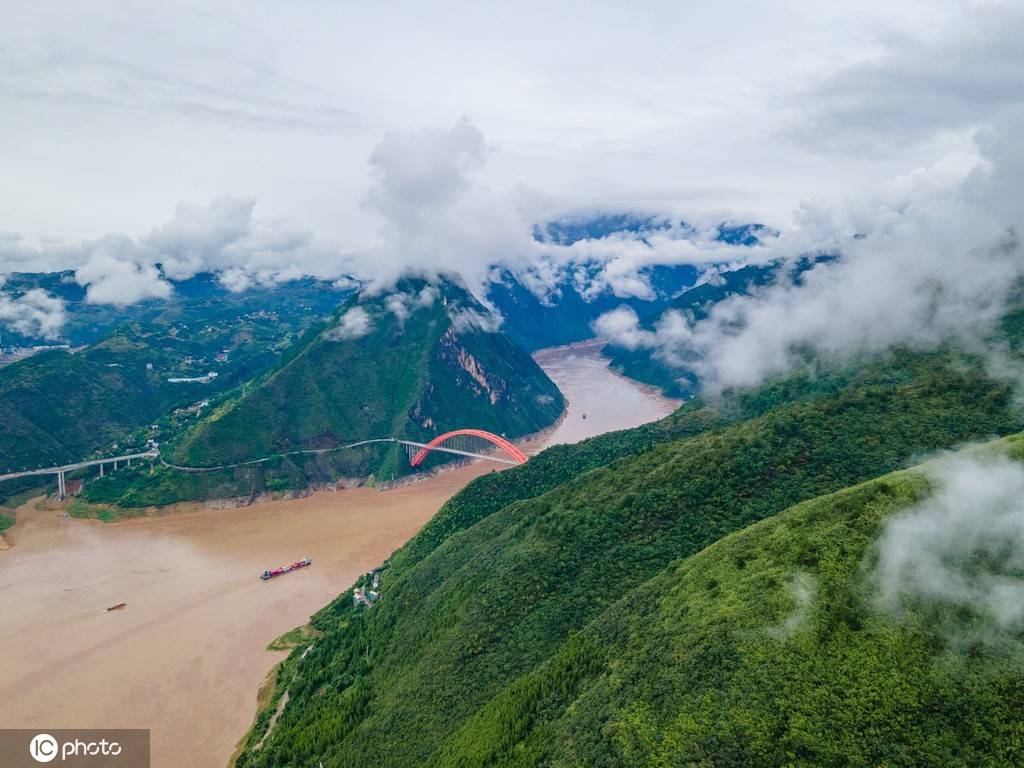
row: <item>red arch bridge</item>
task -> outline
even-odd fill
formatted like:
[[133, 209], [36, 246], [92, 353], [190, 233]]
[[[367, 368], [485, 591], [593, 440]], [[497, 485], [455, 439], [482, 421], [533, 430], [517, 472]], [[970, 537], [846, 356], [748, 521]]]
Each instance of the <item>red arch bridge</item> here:
[[[433, 450], [493, 460], [513, 464], [523, 464], [529, 459], [519, 448], [505, 438], [483, 430], [473, 429], [461, 429], [444, 433], [434, 438], [427, 445], [404, 440], [398, 440], [405, 446], [410, 458], [410, 464], [414, 467], [419, 466]], [[493, 446], [499, 449], [506, 457], [483, 454]]]

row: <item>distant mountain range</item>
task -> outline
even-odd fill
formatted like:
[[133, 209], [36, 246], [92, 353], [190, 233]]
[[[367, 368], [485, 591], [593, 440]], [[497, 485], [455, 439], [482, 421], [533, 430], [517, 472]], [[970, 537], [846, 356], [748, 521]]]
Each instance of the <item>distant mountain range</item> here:
[[503, 318], [503, 330], [527, 350], [563, 345], [594, 337], [592, 324], [600, 315], [624, 304], [644, 313], [654, 313], [669, 305], [672, 297], [694, 283], [699, 271], [691, 265], [651, 267], [643, 272], [654, 290], [654, 298], [619, 297], [606, 290], [595, 296], [584, 296], [578, 283], [569, 277], [555, 285], [548, 297], [541, 298], [523, 283], [526, 276], [514, 274], [507, 269], [495, 270], [486, 297]]
[[[504, 331], [528, 350], [563, 345], [593, 337], [592, 323], [602, 314], [623, 305], [631, 307], [642, 317], [653, 317], [670, 306], [679, 294], [694, 285], [701, 272], [691, 264], [652, 265], [641, 269], [636, 276], [650, 287], [650, 295], [643, 298], [632, 295], [619, 296], [603, 282], [602, 264], [595, 261], [575, 262], [556, 274], [559, 278], [553, 282], [549, 274], [539, 275], [531, 269], [516, 273], [506, 267], [494, 270], [486, 298], [504, 318]], [[697, 229], [683, 222], [661, 217], [624, 214], [559, 219], [536, 227], [534, 233], [535, 240], [566, 246], [616, 235], [646, 236], [674, 229], [679, 237], [697, 236]], [[729, 245], [753, 246], [778, 234], [761, 224], [736, 224], [722, 223], [712, 230], [710, 239]]]

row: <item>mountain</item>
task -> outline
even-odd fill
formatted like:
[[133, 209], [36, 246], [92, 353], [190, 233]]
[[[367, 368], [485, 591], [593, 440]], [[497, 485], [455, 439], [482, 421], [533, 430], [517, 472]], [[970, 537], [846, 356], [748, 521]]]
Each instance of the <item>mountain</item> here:
[[[624, 304], [646, 314], [663, 309], [669, 305], [672, 296], [694, 283], [698, 276], [698, 270], [691, 265], [664, 266], [660, 265], [642, 270], [641, 276], [652, 286], [653, 298], [643, 299], [633, 296], [621, 298], [606, 290], [594, 295], [585, 294], [585, 288], [581, 287], [580, 276], [587, 274], [586, 266], [578, 266], [574, 276], [566, 276], [555, 285], [547, 296], [540, 297], [527, 285], [528, 275], [517, 275], [505, 268], [493, 271], [486, 295], [487, 300], [503, 317], [503, 331], [527, 350], [564, 345], [594, 337], [591, 325], [600, 315]], [[591, 272], [596, 272], [598, 267], [591, 265]]]
[[[705, 318], [716, 304], [732, 296], [749, 294], [761, 287], [783, 280], [800, 281], [801, 275], [816, 264], [835, 260], [835, 254], [819, 254], [790, 261], [776, 261], [761, 265], [749, 265], [738, 269], [716, 272], [712, 278], [682, 292], [662, 307], [649, 308], [646, 314], [638, 312], [643, 329], [653, 330], [666, 311], [680, 312], [693, 323]], [[694, 371], [671, 366], [659, 359], [655, 351], [647, 348], [629, 349], [610, 343], [601, 352], [610, 359], [611, 367], [626, 376], [661, 388], [666, 396], [679, 398], [692, 397], [699, 389], [700, 383]], [[726, 237], [745, 245], [749, 236], [743, 228], [735, 230], [726, 230]]]
[[[584, 258], [559, 268], [549, 264], [544, 270], [513, 271], [507, 268], [494, 269], [485, 299], [504, 317], [503, 331], [528, 350], [563, 345], [593, 337], [592, 323], [602, 314], [623, 305], [631, 307], [642, 317], [653, 317], [671, 305], [674, 298], [694, 284], [701, 272], [691, 264], [652, 265], [638, 269], [637, 278], [650, 287], [647, 296], [617, 296], [604, 275], [605, 263]], [[686, 238], [706, 237], [725, 244], [750, 247], [778, 234], [764, 225], [722, 223], [705, 234], [685, 222], [659, 216], [620, 213], [561, 218], [535, 227], [534, 240], [568, 247], [583, 241], [626, 236], [643, 240], [658, 234]]]
[[[867, 564], [877, 557], [876, 544], [891, 519], [929, 498], [929, 482], [922, 471], [901, 471], [795, 505], [773, 517], [728, 536], [691, 557], [669, 566], [631, 595], [615, 603], [584, 631], [566, 641], [552, 658], [499, 693], [464, 724], [438, 756], [436, 765], [713, 765], [720, 766], [943, 765], [1019, 765], [1024, 751], [1017, 737], [1017, 714], [1024, 705], [1024, 685], [1015, 671], [1022, 660], [1019, 648], [999, 648], [986, 639], [984, 621], [964, 609], [951, 634], [946, 604], [923, 602], [895, 617], [875, 607]], [[1024, 433], [992, 447], [1024, 462]]]
[[[497, 324], [465, 288], [449, 280], [433, 284], [405, 279], [391, 292], [352, 298], [333, 320], [312, 329], [277, 368], [248, 386], [244, 393], [214, 408], [163, 451], [173, 463], [198, 467], [213, 467], [312, 449], [329, 449], [368, 438], [401, 437], [422, 442], [455, 428], [474, 427], [515, 438], [546, 428], [556, 420], [565, 406], [560, 392], [528, 354], [497, 330]], [[282, 457], [253, 466], [199, 474], [186, 474], [160, 467], [139, 470], [134, 481], [125, 475], [89, 485], [89, 499], [135, 506], [187, 499], [233, 496], [332, 482], [343, 476], [388, 479], [410, 472], [402, 447], [387, 443], [354, 450]], [[425, 467], [443, 462], [447, 456], [431, 454]]]
[[[112, 329], [86, 321], [93, 304], [70, 312], [70, 338], [89, 338], [102, 330], [103, 338], [79, 348], [46, 350], [0, 368], [0, 473], [76, 461], [93, 454], [115, 451], [114, 445], [142, 447], [148, 439], [163, 440], [180, 429], [181, 418], [173, 416], [172, 410], [212, 399], [275, 366], [285, 350], [312, 322], [333, 311], [348, 293], [318, 281], [302, 280], [280, 286], [230, 293], [207, 274], [179, 284], [173, 298], [128, 312], [128, 318]], [[62, 285], [66, 291], [82, 290], [57, 274], [33, 279], [31, 284]], [[0, 486], [0, 495], [15, 492], [19, 484], [8, 482]], [[170, 381], [174, 379], [202, 379], [212, 372], [217, 376], [195, 383]]]
[[[884, 359], [848, 368], [797, 374], [710, 405], [694, 399], [663, 422], [545, 451], [522, 467], [478, 479], [453, 498], [381, 571], [381, 598], [368, 610], [344, 594], [313, 618], [311, 632], [279, 669], [275, 694], [257, 719], [237, 763], [244, 768], [275, 765], [400, 766], [845, 764], [841, 750], [849, 748], [856, 764], [970, 764], [973, 755], [992, 762], [1019, 746], [1011, 720], [1023, 691], [1016, 663], [967, 655], [963, 677], [945, 662], [948, 649], [923, 620], [894, 626], [855, 593], [862, 552], [876, 534], [879, 518], [912, 502], [928, 485], [899, 476], [852, 488], [905, 466], [928, 452], [1024, 428], [1009, 386], [985, 377], [981, 362], [964, 353], [896, 352]], [[776, 639], [798, 599], [802, 575], [815, 586], [817, 607], [808, 625], [795, 628], [791, 639]]]

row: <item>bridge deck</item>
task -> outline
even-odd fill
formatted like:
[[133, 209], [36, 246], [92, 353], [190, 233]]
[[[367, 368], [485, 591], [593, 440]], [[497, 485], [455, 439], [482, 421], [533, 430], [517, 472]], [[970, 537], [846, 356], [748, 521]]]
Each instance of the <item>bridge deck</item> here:
[[119, 461], [126, 461], [131, 459], [154, 458], [160, 456], [158, 451], [143, 452], [83, 461], [57, 466], [4, 474], [0, 475], [0, 481], [23, 477], [56, 474], [94, 466], [108, 464]]
[[32, 476], [55, 475], [89, 467], [136, 459], [159, 459], [164, 466], [178, 471], [195, 473], [216, 471], [263, 463], [274, 459], [295, 455], [321, 454], [360, 447], [365, 445], [388, 442], [395, 443], [421, 451], [436, 451], [441, 452], [513, 465], [520, 462], [502, 457], [428, 444], [409, 440], [394, 438], [374, 438], [331, 448], [293, 451], [236, 463], [209, 467], [193, 467], [173, 464], [163, 460], [158, 450], [88, 460], [57, 466], [0, 474], [0, 481]]

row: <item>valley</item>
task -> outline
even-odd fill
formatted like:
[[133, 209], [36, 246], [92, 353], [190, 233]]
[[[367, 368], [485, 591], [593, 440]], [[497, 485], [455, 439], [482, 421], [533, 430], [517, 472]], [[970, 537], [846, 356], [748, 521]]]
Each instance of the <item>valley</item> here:
[[[4, 534], [11, 547], [0, 554], [0, 589], [4, 593], [3, 655], [0, 661], [0, 721], [14, 727], [30, 725], [152, 727], [153, 765], [223, 766], [251, 723], [260, 682], [281, 656], [265, 649], [276, 637], [299, 625], [412, 536], [456, 491], [495, 466], [479, 461], [385, 493], [368, 488], [316, 493], [306, 498], [218, 510], [192, 506], [164, 516], [136, 518], [112, 524], [64, 518], [60, 511], [36, 509], [34, 499], [17, 510], [17, 524]], [[535, 358], [568, 400], [565, 416], [542, 436], [525, 444], [529, 452], [662, 418], [678, 405], [610, 371], [599, 353], [600, 343], [540, 351]], [[309, 555], [314, 566], [266, 583], [257, 578], [260, 571]], [[104, 608], [126, 601], [126, 609], [108, 613]]]

